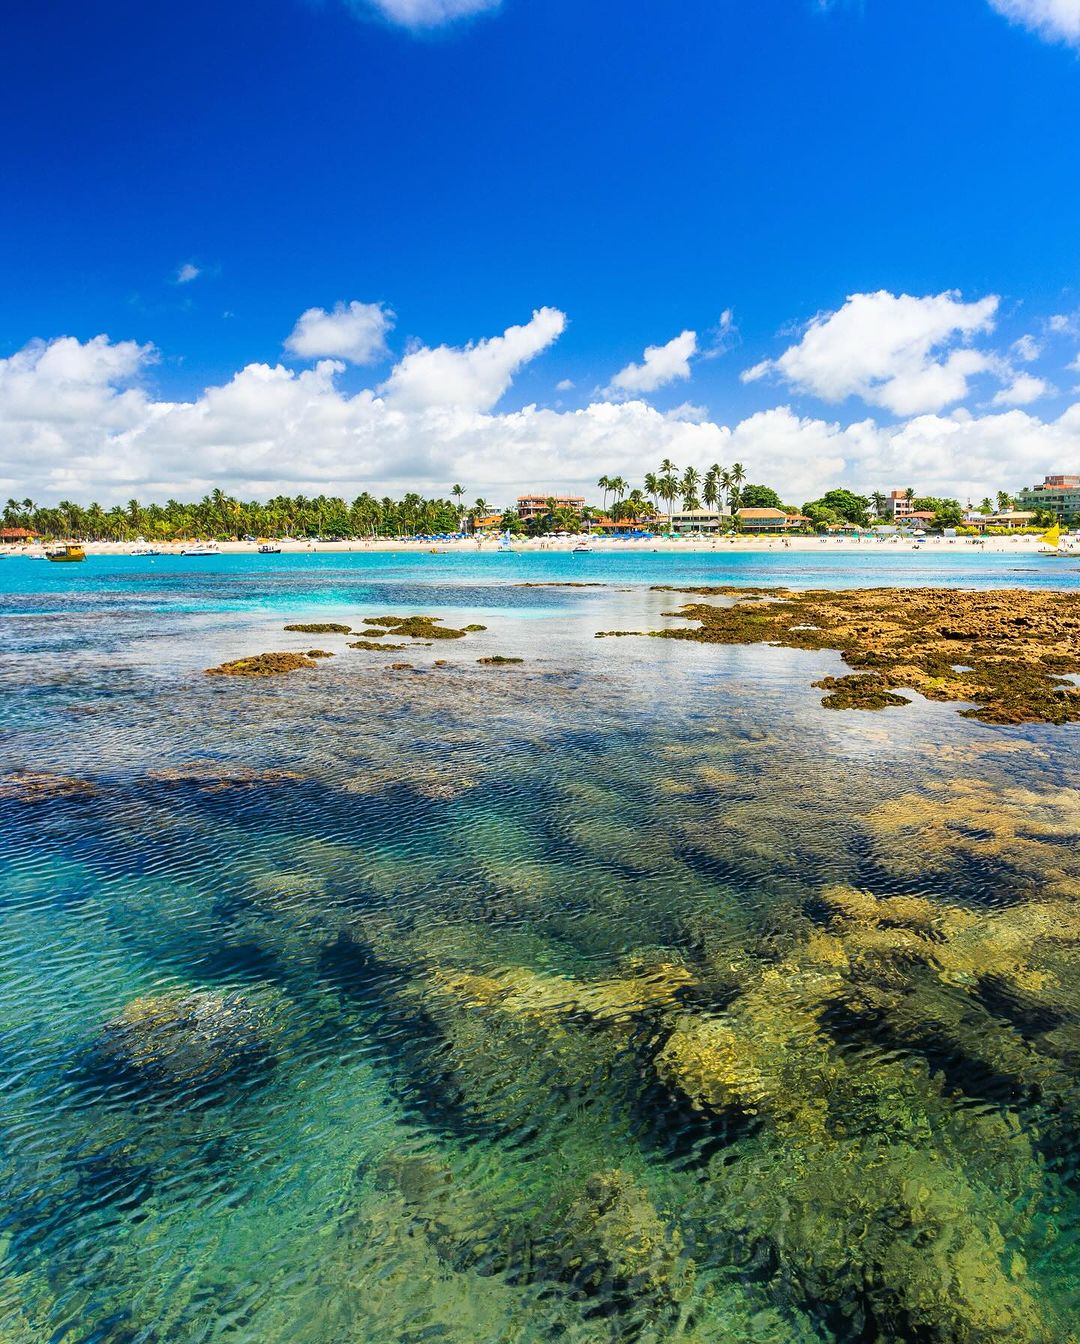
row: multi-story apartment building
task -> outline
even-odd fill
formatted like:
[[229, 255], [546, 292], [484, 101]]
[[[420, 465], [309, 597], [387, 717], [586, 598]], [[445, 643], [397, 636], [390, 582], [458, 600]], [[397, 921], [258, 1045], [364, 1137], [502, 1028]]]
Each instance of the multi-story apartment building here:
[[585, 506], [584, 497], [561, 494], [536, 494], [519, 496], [517, 500], [517, 510], [522, 520], [526, 522], [547, 512], [549, 500], [552, 500], [557, 508], [567, 509], [579, 514], [583, 513]]
[[1060, 522], [1068, 522], [1080, 515], [1080, 475], [1057, 474], [1045, 476], [1043, 484], [1021, 490], [1016, 498], [1020, 509], [1052, 511]]
[[908, 499], [906, 491], [902, 490], [893, 490], [886, 498], [886, 514], [898, 523], [902, 521], [910, 519], [914, 511], [914, 503]]

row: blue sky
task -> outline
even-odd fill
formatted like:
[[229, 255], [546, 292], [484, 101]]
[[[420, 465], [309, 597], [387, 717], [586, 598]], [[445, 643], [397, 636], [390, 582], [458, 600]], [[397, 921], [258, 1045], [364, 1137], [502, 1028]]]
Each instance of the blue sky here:
[[1078, 208], [1080, 192], [1080, 0], [686, 0], [685, 4], [599, 0], [215, 0], [175, 8], [106, 0], [94, 7], [58, 1], [11, 9], [4, 34], [0, 375], [0, 490], [109, 498], [164, 489], [440, 488], [459, 476], [486, 493], [581, 483], [604, 471], [637, 477], [667, 453], [699, 465], [739, 458], [797, 502], [834, 478], [868, 489], [907, 485], [964, 492], [1019, 486], [1052, 470], [1080, 470]]

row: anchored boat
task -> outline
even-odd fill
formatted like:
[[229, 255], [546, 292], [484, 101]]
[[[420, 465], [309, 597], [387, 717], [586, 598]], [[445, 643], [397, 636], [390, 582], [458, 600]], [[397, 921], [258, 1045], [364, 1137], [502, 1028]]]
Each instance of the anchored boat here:
[[80, 544], [69, 543], [47, 549], [44, 557], [49, 561], [59, 563], [81, 562], [87, 558], [84, 549]]

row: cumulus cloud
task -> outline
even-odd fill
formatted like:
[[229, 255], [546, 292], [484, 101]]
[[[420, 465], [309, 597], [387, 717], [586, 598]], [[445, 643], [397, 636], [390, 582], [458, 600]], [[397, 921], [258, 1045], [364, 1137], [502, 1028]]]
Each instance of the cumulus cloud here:
[[[537, 316], [531, 324], [453, 354], [500, 351], [501, 373], [466, 382], [471, 394], [463, 399], [458, 386], [444, 402], [434, 397], [439, 378], [420, 378], [426, 394], [410, 401], [371, 388], [348, 394], [339, 386], [344, 362], [328, 359], [302, 370], [254, 363], [188, 401], [158, 400], [146, 384], [154, 348], [99, 336], [84, 343], [69, 337], [35, 343], [0, 362], [0, 490], [21, 497], [121, 502], [130, 497], [185, 497], [218, 486], [252, 498], [281, 492], [440, 489], [459, 478], [499, 503], [511, 499], [523, 482], [585, 488], [606, 471], [638, 481], [666, 455], [682, 465], [738, 460], [796, 504], [837, 483], [864, 491], [913, 485], [929, 494], [975, 498], [1039, 479], [1048, 469], [1080, 458], [1080, 402], [1048, 422], [1018, 408], [975, 416], [966, 411], [923, 415], [889, 427], [868, 419], [847, 425], [799, 415], [785, 405], [762, 411], [730, 427], [713, 422], [696, 406], [665, 414], [641, 400], [599, 401], [578, 410], [561, 411], [529, 405], [500, 414], [488, 409], [509, 365], [561, 329], [561, 316]], [[416, 392], [416, 383], [397, 377], [406, 356], [387, 385]]]
[[690, 360], [697, 352], [697, 333], [691, 330], [686, 330], [663, 346], [650, 346], [645, 349], [642, 364], [630, 363], [615, 375], [608, 390], [608, 394], [627, 394], [652, 392], [673, 381], [690, 379]]
[[958, 343], [993, 330], [999, 299], [995, 296], [965, 304], [954, 291], [920, 298], [883, 292], [851, 295], [839, 311], [817, 315], [807, 326], [800, 341], [775, 360], [767, 360], [744, 372], [743, 381], [751, 382], [774, 373], [795, 388], [836, 403], [854, 395], [897, 414], [904, 416], [939, 410], [966, 397], [972, 377], [985, 372], [1008, 376], [1008, 369], [999, 358]]
[[201, 268], [191, 262], [187, 262], [178, 269], [175, 279], [176, 284], [186, 284], [191, 282], [197, 278], [202, 273]]
[[347, 304], [340, 302], [330, 312], [318, 307], [309, 308], [300, 317], [284, 344], [286, 351], [302, 359], [337, 358], [359, 365], [375, 364], [389, 355], [385, 337], [394, 326], [395, 314], [382, 304], [369, 304], [353, 301]]
[[492, 408], [507, 389], [515, 373], [553, 343], [565, 331], [566, 315], [557, 309], [545, 307], [534, 312], [528, 324], [508, 328], [502, 335], [472, 343], [462, 348], [421, 346], [409, 352], [393, 370], [390, 377], [380, 390], [392, 406], [415, 410], [434, 406], [455, 407], [483, 411]]
[[1052, 41], [1061, 41], [1080, 46], [1080, 0], [989, 0], [992, 8], [1013, 22], [1019, 24]]
[[[422, 29], [442, 26], [456, 20], [499, 8], [501, 0], [370, 0], [370, 5], [388, 21], [412, 29]], [[360, 8], [359, 4], [352, 0], [352, 8]]]
[[1053, 393], [1055, 389], [1046, 379], [1024, 373], [1015, 376], [1011, 383], [999, 390], [992, 399], [992, 406], [1016, 406], [1027, 405]]

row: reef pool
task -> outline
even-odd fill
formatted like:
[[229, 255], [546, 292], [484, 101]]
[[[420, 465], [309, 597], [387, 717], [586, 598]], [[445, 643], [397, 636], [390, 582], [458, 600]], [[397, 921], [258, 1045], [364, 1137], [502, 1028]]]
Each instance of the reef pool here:
[[1076, 575], [1034, 558], [789, 556], [105, 558], [70, 567], [0, 560], [0, 830], [4, 849], [0, 962], [0, 1338], [7, 1344], [539, 1344], [1062, 1344], [1080, 1338], [1080, 726], [984, 722], [910, 688], [878, 711], [827, 708], [814, 684], [851, 671], [831, 648], [595, 637], [601, 630], [683, 631], [685, 597], [652, 586], [1071, 588]]

